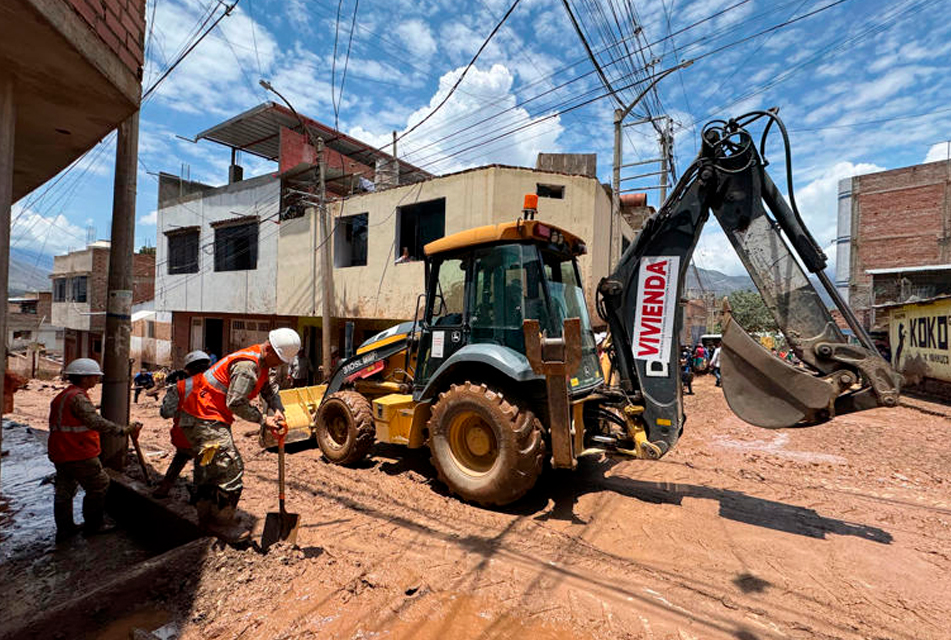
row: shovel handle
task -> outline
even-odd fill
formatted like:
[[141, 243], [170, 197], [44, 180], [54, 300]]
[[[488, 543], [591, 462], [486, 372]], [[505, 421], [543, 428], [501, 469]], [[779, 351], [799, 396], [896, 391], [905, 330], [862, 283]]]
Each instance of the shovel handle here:
[[278, 448], [279, 483], [279, 493], [280, 509], [283, 515], [285, 509], [284, 507], [285, 497], [285, 432], [280, 430], [277, 434]]
[[139, 431], [133, 431], [130, 435], [138, 461], [139, 461], [144, 476], [145, 482], [149, 485], [151, 485], [152, 481], [151, 475], [148, 470], [138, 439]]

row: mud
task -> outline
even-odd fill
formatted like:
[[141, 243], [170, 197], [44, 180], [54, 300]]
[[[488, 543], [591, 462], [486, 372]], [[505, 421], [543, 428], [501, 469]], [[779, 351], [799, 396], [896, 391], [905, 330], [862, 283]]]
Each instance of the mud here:
[[[288, 457], [288, 508], [303, 518], [296, 549], [281, 544], [266, 554], [219, 547], [200, 564], [181, 568], [182, 582], [142, 594], [144, 610], [167, 611], [183, 638], [656, 638], [686, 640], [693, 638], [951, 638], [951, 460], [949, 407], [925, 402], [842, 417], [817, 428], [770, 431], [748, 426], [733, 416], [709, 377], [699, 377], [686, 401], [689, 422], [678, 448], [659, 462], [585, 459], [575, 472], [547, 472], [527, 498], [505, 510], [487, 510], [460, 502], [439, 486], [427, 452], [377, 444], [370, 459], [352, 470], [325, 464], [316, 448], [296, 445]], [[276, 455], [258, 449], [254, 426], [236, 423], [236, 440], [247, 462], [242, 508], [259, 523], [277, 506]], [[160, 474], [172, 458], [167, 425], [157, 418], [158, 401], [146, 400], [132, 414], [147, 423], [142, 439], [148, 460]], [[34, 386], [17, 394], [15, 420], [45, 429], [46, 409], [54, 391]], [[184, 480], [173, 497], [185, 500]]]

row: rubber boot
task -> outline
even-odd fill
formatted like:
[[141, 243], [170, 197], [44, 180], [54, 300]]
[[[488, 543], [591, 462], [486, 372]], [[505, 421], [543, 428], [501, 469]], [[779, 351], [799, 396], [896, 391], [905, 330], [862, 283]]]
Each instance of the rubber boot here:
[[73, 522], [73, 514], [72, 501], [66, 502], [54, 502], [54, 519], [56, 526], [56, 535], [55, 540], [57, 544], [65, 542], [77, 534], [83, 528]]
[[175, 482], [187, 463], [191, 458], [187, 455], [176, 452], [159, 487], [154, 491], [152, 495], [157, 498], [166, 498]]
[[202, 499], [196, 503], [200, 528], [204, 533], [215, 536], [227, 544], [240, 545], [247, 543], [250, 539], [250, 532], [239, 523], [234, 517], [234, 508], [229, 506], [222, 510], [218, 508], [214, 501]]
[[83, 535], [87, 537], [103, 533], [108, 533], [116, 529], [115, 523], [105, 519], [105, 504], [106, 496], [105, 492], [94, 492], [86, 491], [83, 501], [83, 514], [84, 518]]

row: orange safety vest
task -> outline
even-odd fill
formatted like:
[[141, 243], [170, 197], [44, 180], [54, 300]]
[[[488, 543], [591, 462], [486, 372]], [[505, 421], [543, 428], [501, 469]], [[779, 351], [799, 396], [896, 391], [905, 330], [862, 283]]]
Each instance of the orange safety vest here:
[[185, 401], [191, 394], [194, 387], [194, 376], [183, 380], [179, 380], [176, 384], [178, 393], [178, 402], [175, 415], [173, 418], [173, 425], [170, 431], [171, 440], [176, 449], [190, 449], [191, 445], [184, 433], [179, 424], [179, 417], [180, 413], [183, 409]]
[[264, 352], [263, 345], [253, 345], [223, 358], [202, 374], [193, 378], [196, 380], [195, 389], [182, 404], [183, 411], [199, 419], [221, 422], [232, 425], [235, 417], [227, 406], [226, 398], [230, 380], [230, 367], [238, 361], [246, 360], [255, 363], [258, 368], [258, 378], [254, 388], [247, 398], [254, 399], [268, 380], [269, 369], [264, 364]]
[[99, 433], [85, 426], [71, 411], [71, 400], [79, 394], [89, 397], [80, 386], [70, 385], [53, 399], [50, 408], [49, 423], [48, 456], [53, 463], [62, 463], [90, 459], [99, 455], [101, 451]]

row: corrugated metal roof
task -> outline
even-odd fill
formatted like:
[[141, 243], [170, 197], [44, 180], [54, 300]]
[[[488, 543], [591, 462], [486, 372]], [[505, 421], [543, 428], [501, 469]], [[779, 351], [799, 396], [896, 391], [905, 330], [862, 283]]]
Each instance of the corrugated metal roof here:
[[868, 275], [883, 275], [903, 273], [908, 273], [934, 271], [951, 271], [951, 264], [946, 264], [942, 265], [931, 265], [908, 267], [903, 267], [872, 269], [865, 270]]
[[[265, 102], [224, 122], [199, 133], [195, 138], [208, 140], [274, 161], [280, 158], [280, 130], [282, 126], [301, 133], [301, 123], [289, 109], [273, 102]], [[307, 127], [317, 135], [324, 138], [326, 146], [367, 166], [374, 167], [378, 158], [392, 159], [391, 155], [305, 116], [301, 116]], [[432, 174], [400, 160], [400, 183], [420, 181], [432, 177]]]

